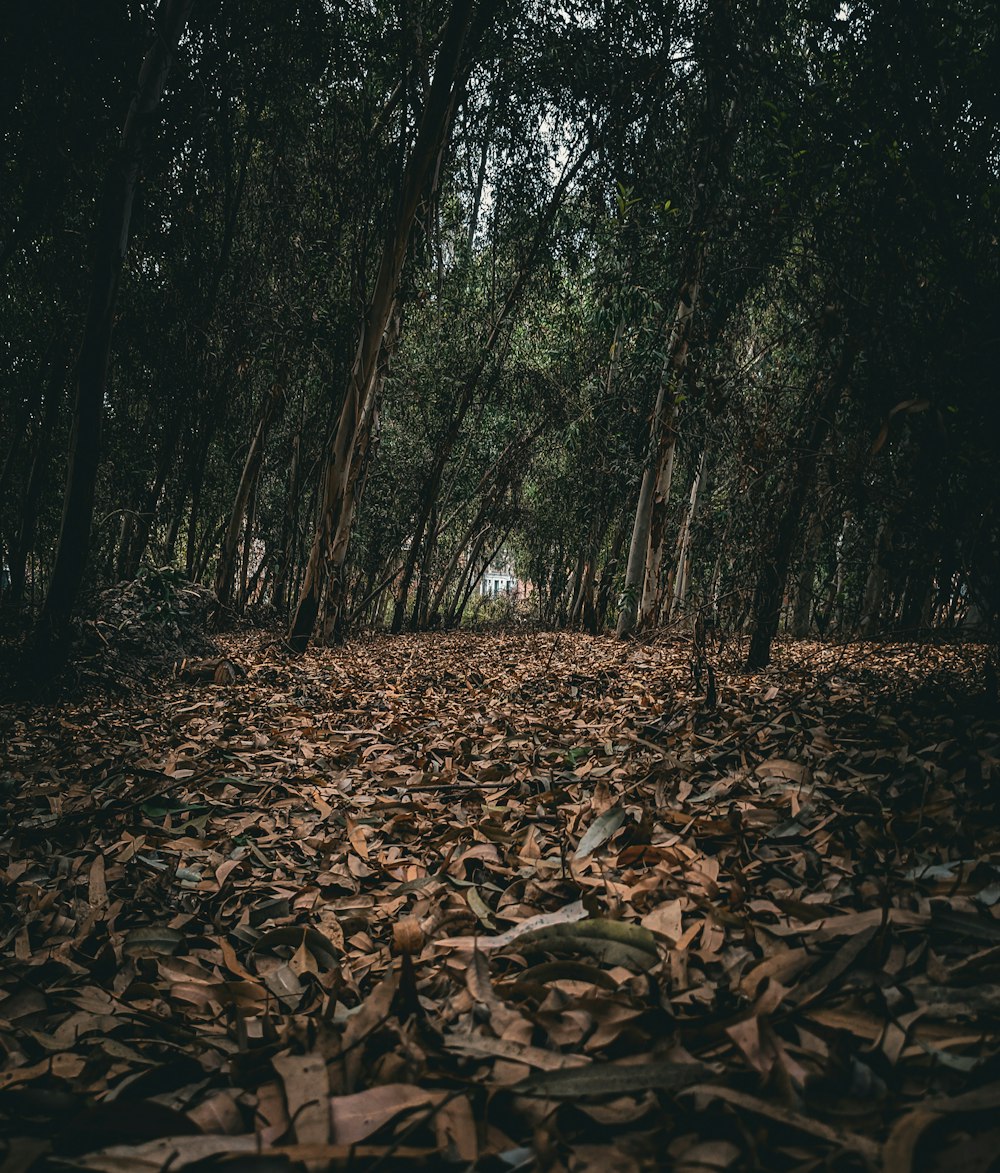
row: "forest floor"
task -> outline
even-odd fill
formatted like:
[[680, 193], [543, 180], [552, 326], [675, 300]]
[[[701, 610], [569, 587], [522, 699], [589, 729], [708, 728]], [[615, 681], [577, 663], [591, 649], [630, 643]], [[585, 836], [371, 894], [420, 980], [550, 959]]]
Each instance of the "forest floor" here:
[[438, 1169], [533, 1170], [988, 1169], [1000, 1146], [1000, 721], [981, 704], [983, 648], [784, 645], [768, 673], [740, 675], [717, 656], [715, 706], [693, 679], [684, 642], [623, 645], [610, 639], [536, 633], [378, 638], [292, 660], [257, 636], [227, 637], [225, 683], [170, 680], [124, 696], [100, 689], [56, 706], [11, 705], [1, 710], [0, 935], [1, 1121], [7, 1136], [6, 1173], [71, 1167], [98, 1170]]

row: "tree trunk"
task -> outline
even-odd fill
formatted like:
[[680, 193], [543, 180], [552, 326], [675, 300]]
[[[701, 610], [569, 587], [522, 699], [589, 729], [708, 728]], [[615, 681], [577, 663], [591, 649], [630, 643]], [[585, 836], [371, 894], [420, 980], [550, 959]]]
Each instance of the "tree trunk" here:
[[751, 640], [746, 665], [748, 671], [761, 669], [769, 665], [772, 644], [778, 630], [791, 554], [798, 534], [803, 507], [813, 480], [820, 450], [830, 430], [837, 407], [848, 380], [857, 348], [848, 341], [835, 369], [828, 378], [803, 446], [792, 470], [791, 485], [784, 507], [769, 541], [760, 553], [761, 562], [754, 594]]
[[[5, 503], [8, 485], [11, 481], [16, 459], [23, 450], [31, 418], [42, 404], [42, 371], [41, 368], [32, 383], [31, 399], [19, 405], [10, 426], [9, 434], [10, 438], [5, 459], [0, 469], [0, 507]], [[9, 538], [16, 527], [12, 519], [8, 530], [7, 523], [8, 519], [3, 515], [4, 530], [0, 538]], [[2, 542], [0, 542], [0, 558], [4, 552]], [[50, 378], [53, 373], [50, 366]]]
[[187, 482], [184, 481], [177, 497], [176, 505], [172, 512], [160, 554], [163, 562], [168, 565], [173, 562], [178, 537], [186, 503], [187, 489]]
[[489, 148], [492, 140], [493, 128], [501, 85], [501, 78], [499, 69], [494, 79], [475, 186], [475, 191], [468, 232], [468, 247], [470, 254], [473, 252], [487, 170]]
[[[185, 405], [179, 402], [174, 408], [161, 437], [153, 482], [140, 498], [140, 505], [131, 519], [129, 543], [120, 551], [118, 571], [120, 578], [130, 580], [135, 577], [145, 555], [156, 518], [156, 512], [180, 438], [185, 418]], [[228, 267], [236, 237], [238, 214], [244, 195], [249, 164], [259, 122], [259, 109], [250, 115], [250, 123], [231, 193], [225, 196], [223, 230], [219, 252], [193, 331], [199, 351], [198, 361], [203, 361], [209, 329], [212, 323], [223, 279]], [[219, 391], [210, 398], [209, 412], [215, 416], [219, 409]], [[165, 544], [171, 557], [176, 538], [176, 527], [171, 523], [171, 539]], [[199, 268], [204, 266], [204, 258], [198, 258]], [[206, 460], [210, 443], [205, 443]]]
[[[474, 518], [472, 523], [466, 530], [463, 536], [456, 545], [442, 575], [430, 605], [429, 612], [432, 617], [440, 612], [448, 587], [461, 560], [462, 555], [467, 551], [476, 533], [484, 523], [485, 519], [484, 507], [481, 507]], [[464, 576], [460, 576], [460, 582], [464, 580]]]
[[444, 464], [438, 457], [429, 479], [422, 487], [417, 525], [407, 552], [400, 581], [395, 598], [391, 630], [394, 635], [402, 631], [409, 595], [419, 558], [424, 536], [437, 495]]
[[576, 626], [583, 604], [588, 567], [588, 556], [590, 544], [589, 539], [587, 543], [579, 552], [573, 575], [573, 592], [567, 615], [567, 624], [571, 627]]
[[830, 632], [834, 612], [837, 605], [843, 571], [843, 550], [851, 520], [851, 515], [849, 511], [842, 513], [840, 531], [834, 543], [834, 556], [833, 567], [822, 586], [821, 592], [823, 596], [822, 603], [814, 608], [813, 620], [820, 635], [825, 638]]
[[426, 625], [427, 616], [431, 594], [431, 584], [430, 579], [435, 550], [435, 542], [437, 522], [437, 507], [435, 502], [431, 515], [424, 544], [424, 553], [421, 562], [415, 598], [410, 621], [410, 629], [414, 631]]
[[302, 653], [310, 641], [326, 586], [328, 615], [335, 626], [343, 591], [342, 576], [351, 534], [355, 505], [355, 486], [369, 450], [386, 336], [396, 312], [397, 292], [417, 207], [450, 125], [457, 91], [462, 52], [473, 11], [473, 0], [455, 0], [442, 39], [433, 81], [414, 145], [404, 170], [398, 211], [387, 234], [375, 286], [364, 319], [333, 443], [324, 471], [320, 515], [288, 641], [292, 649]]
[[[470, 550], [468, 559], [457, 581], [455, 591], [448, 609], [445, 622], [447, 628], [454, 627], [467, 602], [468, 596], [482, 572], [474, 580], [475, 565], [479, 558], [489, 533], [488, 527], [478, 534]], [[467, 595], [466, 586], [472, 581]]]
[[676, 445], [677, 383], [686, 362], [688, 333], [698, 294], [703, 247], [700, 236], [693, 254], [694, 271], [685, 279], [668, 342], [650, 427], [650, 439], [636, 509], [626, 569], [624, 599], [617, 626], [618, 638], [627, 638], [636, 627], [654, 621], [659, 590], [659, 576], [665, 542], [666, 517]]
[[65, 351], [64, 356], [57, 359], [53, 366], [46, 392], [33, 459], [22, 504], [20, 524], [16, 544], [11, 552], [9, 600], [13, 608], [19, 608], [23, 601], [27, 563], [34, 543], [35, 529], [42, 492], [47, 477], [52, 435], [62, 399], [66, 374]]
[[872, 558], [865, 585], [860, 626], [860, 633], [863, 639], [870, 639], [878, 632], [885, 581], [885, 568], [883, 564], [883, 556], [885, 548], [886, 520], [882, 518], [877, 528], [873, 545]]
[[914, 566], [910, 572], [901, 610], [900, 623], [902, 633], [908, 636], [914, 636], [919, 632], [924, 611], [926, 598], [932, 587], [934, 560], [930, 560], [928, 566]]
[[482, 563], [480, 570], [476, 574], [474, 566], [470, 564], [470, 578], [466, 586], [464, 595], [457, 609], [454, 620], [454, 625], [459, 625], [469, 602], [476, 587], [479, 583], [483, 575], [501, 550], [509, 535], [510, 530], [506, 529], [500, 540]]
[[200, 539], [197, 543], [192, 576], [193, 580], [200, 582], [207, 573], [213, 559], [213, 553], [221, 539], [226, 528], [225, 519], [213, 524], [205, 524]]
[[606, 621], [611, 600], [611, 594], [618, 571], [628, 522], [624, 520], [616, 526], [615, 536], [608, 557], [601, 571], [599, 584], [596, 594], [594, 625], [595, 630], [603, 629]]
[[178, 412], [169, 422], [160, 443], [156, 469], [153, 482], [145, 491], [136, 514], [128, 547], [121, 552], [120, 577], [128, 581], [135, 577], [145, 555], [156, 516], [157, 508], [174, 458], [181, 429], [181, 418]]
[[696, 514], [698, 501], [705, 470], [705, 451], [700, 455], [678, 539], [669, 613], [671, 619], [684, 607], [690, 576], [690, 558], [692, 531]]
[[261, 404], [257, 426], [246, 457], [219, 557], [215, 580], [215, 593], [220, 610], [231, 606], [236, 575], [239, 542], [248, 508], [259, 477], [267, 434], [284, 398], [284, 381], [279, 378], [273, 385]]
[[237, 597], [237, 608], [241, 613], [245, 608], [247, 603], [249, 580], [249, 570], [252, 553], [253, 541], [253, 534], [256, 522], [258, 480], [255, 476], [253, 488], [247, 508], [244, 529], [239, 591]]
[[38, 629], [42, 644], [61, 643], [82, 582], [89, 554], [103, 415], [114, 319], [121, 270], [127, 248], [132, 209], [148, 135], [155, 120], [171, 62], [194, 0], [160, 0], [156, 13], [156, 36], [142, 65], [135, 94], [125, 121], [119, 150], [107, 178], [98, 230], [89, 304], [77, 369], [77, 390], [62, 522], [54, 565]]
[[810, 630], [814, 597], [817, 555], [822, 534], [821, 520], [818, 510], [814, 508], [807, 524], [801, 564], [796, 589], [792, 621], [792, 635], [799, 640], [807, 638]]
[[211, 428], [209, 428], [203, 441], [200, 446], [196, 465], [192, 471], [191, 482], [191, 502], [186, 539], [185, 564], [187, 577], [191, 580], [196, 579], [196, 567], [198, 560], [197, 528], [200, 518], [205, 469], [211, 437]]
[[298, 529], [298, 516], [300, 488], [301, 449], [303, 422], [301, 418], [292, 441], [292, 450], [287, 492], [280, 539], [278, 556], [280, 560], [274, 578], [273, 605], [279, 613], [284, 612], [287, 605], [292, 568], [295, 552], [296, 536]]

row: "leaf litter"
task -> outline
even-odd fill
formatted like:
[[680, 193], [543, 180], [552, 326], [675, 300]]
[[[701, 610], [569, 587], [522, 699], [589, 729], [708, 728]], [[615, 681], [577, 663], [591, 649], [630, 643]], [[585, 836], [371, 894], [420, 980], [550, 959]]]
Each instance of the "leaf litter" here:
[[610, 639], [534, 633], [376, 638], [294, 660], [245, 636], [229, 636], [225, 654], [239, 669], [221, 679], [184, 676], [127, 699], [96, 692], [55, 709], [17, 705], [3, 710], [2, 930], [0, 1120], [7, 1140], [3, 1170], [211, 1170], [452, 1168], [495, 1170], [988, 1169], [1000, 1139], [1000, 829], [997, 818], [1000, 721], [974, 700], [983, 649], [790, 645], [770, 672], [746, 676], [717, 667], [714, 706], [694, 688], [684, 642], [624, 645]]

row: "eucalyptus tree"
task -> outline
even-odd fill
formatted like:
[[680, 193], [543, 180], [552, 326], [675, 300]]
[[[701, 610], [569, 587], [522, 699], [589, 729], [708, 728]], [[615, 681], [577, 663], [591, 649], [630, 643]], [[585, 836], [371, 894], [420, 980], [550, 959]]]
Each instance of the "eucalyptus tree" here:
[[399, 287], [414, 219], [447, 139], [467, 64], [467, 51], [474, 53], [484, 27], [492, 18], [490, 2], [477, 7], [471, 0], [455, 0], [445, 25], [435, 63], [434, 76], [428, 88], [412, 145], [407, 148], [408, 130], [404, 124], [400, 140], [406, 155], [396, 208], [387, 229], [374, 286], [363, 315], [357, 352], [350, 373], [335, 433], [322, 476], [318, 524], [289, 635], [290, 647], [301, 652], [307, 646], [323, 602], [326, 635], [334, 630], [340, 615], [344, 589], [343, 576], [356, 506], [356, 490], [368, 457], [375, 425], [385, 362], [389, 360], [399, 334]]

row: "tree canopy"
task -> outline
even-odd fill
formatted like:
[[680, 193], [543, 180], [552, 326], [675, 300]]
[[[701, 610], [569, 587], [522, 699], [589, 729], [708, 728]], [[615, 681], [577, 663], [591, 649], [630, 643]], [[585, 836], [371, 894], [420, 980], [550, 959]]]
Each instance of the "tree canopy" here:
[[6, 619], [42, 648], [59, 648], [88, 591], [159, 566], [214, 585], [221, 616], [248, 611], [286, 628], [292, 647], [337, 640], [358, 627], [448, 627], [501, 606], [480, 596], [483, 572], [501, 561], [529, 598], [516, 606], [540, 621], [629, 634], [698, 621], [747, 638], [751, 666], [767, 663], [775, 634], [872, 634], [996, 624], [1000, 596], [995, 380], [999, 300], [997, 25], [991, 4], [928, 0], [909, 5], [679, 0], [515, 4], [499, 0], [351, 4], [159, 0], [159, 4], [39, 5], [13, 13], [4, 34], [0, 89], [3, 134], [0, 539]]

